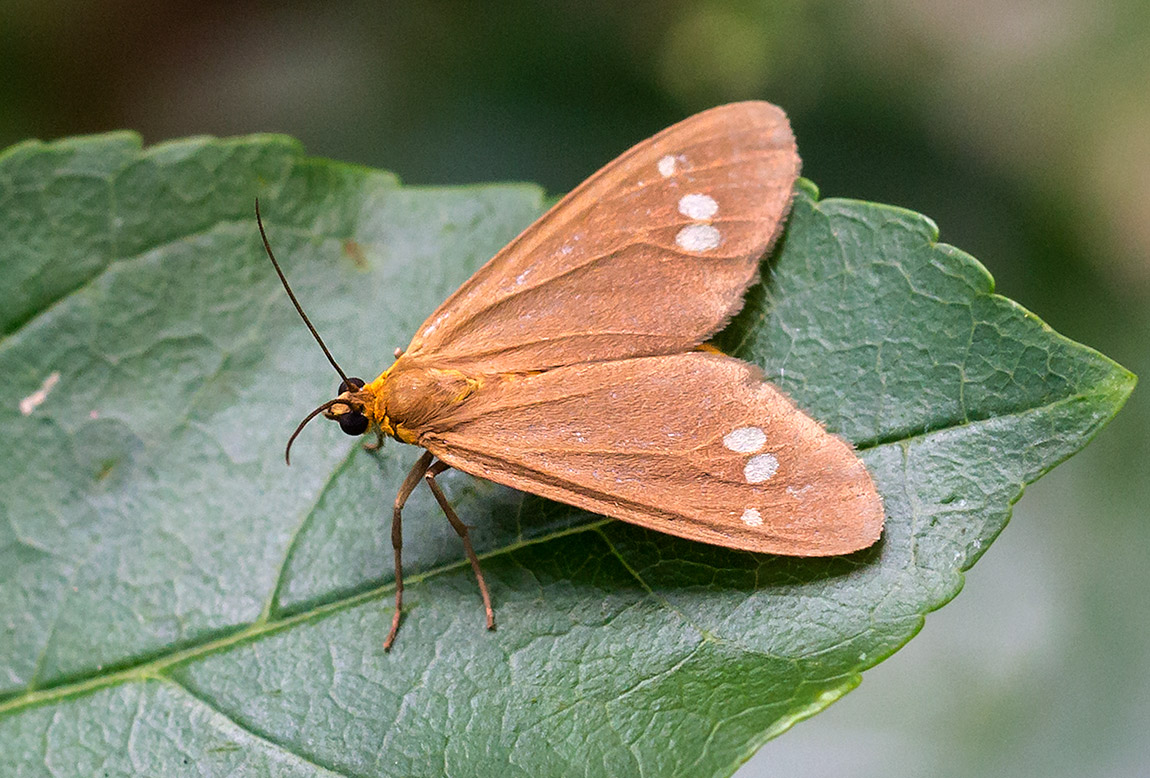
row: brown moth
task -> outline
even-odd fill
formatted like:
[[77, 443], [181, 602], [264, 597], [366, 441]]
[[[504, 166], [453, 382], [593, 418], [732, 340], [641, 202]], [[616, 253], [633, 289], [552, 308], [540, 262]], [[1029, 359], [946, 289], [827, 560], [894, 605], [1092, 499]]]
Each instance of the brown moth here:
[[688, 118], [630, 149], [571, 192], [474, 274], [430, 316], [390, 367], [370, 383], [346, 376], [308, 323], [342, 380], [336, 397], [309, 414], [291, 436], [287, 449], [306, 423], [320, 413], [354, 436], [372, 431], [425, 449], [396, 494], [392, 527], [396, 581], [395, 612], [385, 648], [391, 649], [402, 608], [401, 511], [420, 479], [425, 480], [461, 539], [480, 586], [489, 629], [495, 625], [490, 597], [467, 531], [434, 478], [448, 468], [683, 538], [747, 551], [799, 556], [847, 554], [875, 543], [884, 525], [883, 505], [864, 466], [847, 443], [826, 431], [746, 363], [701, 346], [741, 308], [745, 291], [758, 277], [759, 263], [781, 231], [801, 162], [784, 111], [766, 102], [744, 102], [715, 108]]

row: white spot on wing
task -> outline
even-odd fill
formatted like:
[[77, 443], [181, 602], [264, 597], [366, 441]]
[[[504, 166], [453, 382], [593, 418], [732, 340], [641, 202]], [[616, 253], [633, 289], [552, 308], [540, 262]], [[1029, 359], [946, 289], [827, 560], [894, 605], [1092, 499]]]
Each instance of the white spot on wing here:
[[744, 509], [741, 519], [747, 526], [756, 527], [763, 525], [763, 520], [761, 514], [757, 509], [751, 508]]
[[772, 454], [764, 453], [750, 458], [744, 468], [744, 475], [748, 483], [760, 483], [769, 479], [777, 472], [779, 464], [777, 459]]
[[60, 379], [60, 373], [54, 371], [45, 378], [40, 388], [26, 397], [20, 400], [18, 406], [21, 413], [26, 416], [31, 414], [34, 410], [46, 400], [48, 395]]
[[737, 453], [754, 453], [762, 449], [766, 441], [766, 436], [763, 430], [757, 427], [749, 426], [735, 429], [723, 438], [723, 445], [728, 449]]
[[697, 193], [691, 193], [683, 196], [680, 200], [678, 206], [680, 213], [692, 219], [699, 220], [706, 220], [712, 218], [718, 211], [719, 207], [717, 202], [709, 195]]
[[422, 334], [425, 337], [430, 336], [437, 328], [448, 316], [448, 312], [444, 312], [439, 316], [428, 326], [424, 330]]
[[681, 229], [675, 239], [677, 244], [685, 250], [694, 253], [704, 252], [716, 248], [721, 242], [721, 235], [718, 229], [708, 224], [691, 224]]
[[669, 177], [674, 174], [676, 166], [676, 161], [674, 157], [669, 155], [663, 157], [658, 161], [657, 166], [660, 173], [664, 178]]

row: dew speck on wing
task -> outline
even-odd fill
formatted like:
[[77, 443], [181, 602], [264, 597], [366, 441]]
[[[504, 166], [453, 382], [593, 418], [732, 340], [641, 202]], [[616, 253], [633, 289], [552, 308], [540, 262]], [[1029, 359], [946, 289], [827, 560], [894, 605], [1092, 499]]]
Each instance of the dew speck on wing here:
[[751, 426], [734, 429], [723, 438], [723, 445], [728, 449], [737, 453], [751, 454], [760, 451], [766, 442], [765, 432], [760, 428]]
[[779, 464], [775, 456], [764, 452], [753, 457], [749, 460], [744, 468], [744, 475], [748, 483], [760, 483], [770, 479], [777, 472]]
[[720, 245], [721, 241], [721, 235], [718, 229], [708, 224], [692, 224], [682, 228], [676, 236], [675, 241], [680, 247], [689, 252], [696, 253], [708, 251]]
[[763, 520], [761, 514], [757, 509], [751, 508], [746, 508], [741, 517], [742, 521], [747, 525], [753, 527], [757, 527], [763, 525]]
[[704, 220], [711, 219], [719, 210], [718, 203], [709, 195], [698, 193], [683, 195], [679, 202], [678, 209], [681, 214], [695, 220]]

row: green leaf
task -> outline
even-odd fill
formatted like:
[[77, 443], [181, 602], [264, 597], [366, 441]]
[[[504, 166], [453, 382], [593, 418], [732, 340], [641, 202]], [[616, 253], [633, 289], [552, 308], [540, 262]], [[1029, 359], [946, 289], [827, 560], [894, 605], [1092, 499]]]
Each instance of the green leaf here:
[[885, 500], [889, 520], [881, 543], [850, 557], [816, 560], [755, 556], [669, 538], [449, 472], [445, 486], [473, 533], [493, 593], [499, 629], [489, 634], [459, 541], [423, 489], [405, 512], [408, 611], [394, 652], [381, 650], [392, 612], [388, 506], [416, 450], [393, 442], [373, 456], [328, 424], [309, 427], [284, 468], [281, 447], [298, 418], [331, 395], [337, 380], [290, 307], [261, 251], [251, 208], [258, 193], [277, 254], [318, 328], [349, 372], [373, 378], [442, 298], [542, 211], [545, 199], [535, 187], [404, 188], [387, 174], [307, 157], [285, 138], [192, 139], [141, 150], [134, 135], [113, 135], [15, 147], [0, 155], [0, 436], [0, 775], [416, 775], [729, 774], [764, 741], [834, 701], [916, 633], [925, 615], [958, 593], [966, 570], [1002, 529], [1024, 486], [1082, 447], [1118, 410], [1134, 386], [1134, 376], [1096, 352], [1062, 338], [1016, 304], [992, 293], [992, 279], [974, 259], [937, 241], [935, 226], [918, 214], [880, 205], [818, 198], [812, 185], [800, 184], [785, 240], [720, 345], [759, 365], [805, 409], [857, 445]]

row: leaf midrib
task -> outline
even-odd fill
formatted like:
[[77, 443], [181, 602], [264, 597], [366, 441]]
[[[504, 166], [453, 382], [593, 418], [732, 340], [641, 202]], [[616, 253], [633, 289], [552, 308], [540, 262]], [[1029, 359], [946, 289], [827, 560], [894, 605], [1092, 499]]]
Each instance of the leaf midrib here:
[[[233, 632], [113, 670], [64, 679], [53, 685], [16, 695], [0, 702], [0, 716], [22, 709], [84, 694], [123, 682], [168, 678], [164, 671], [179, 664], [273, 634], [296, 625], [318, 620], [330, 615], [383, 597], [394, 591], [394, 581], [383, 585], [337, 599], [279, 618], [263, 618]], [[880, 444], [874, 448], [906, 444], [910, 440], [943, 431], [1042, 412], [1062, 405], [1094, 398], [1112, 408], [1114, 391], [1106, 391], [1111, 382], [1103, 382], [1094, 392], [1069, 395], [1052, 402], [1013, 413], [981, 420], [964, 422], [901, 439]], [[616, 520], [604, 517], [575, 527], [570, 527], [530, 539], [516, 541], [477, 555], [482, 559], [494, 558], [564, 537], [595, 531]], [[405, 584], [413, 584], [470, 566], [465, 558], [405, 577]], [[1112, 414], [1103, 414], [1096, 425], [1099, 429]], [[1120, 383], [1128, 387], [1131, 376]], [[705, 631], [700, 633], [705, 640], [708, 636]]]
[[[89, 692], [125, 681], [166, 677], [162, 671], [178, 664], [272, 634], [296, 625], [320, 619], [332, 614], [381, 598], [394, 590], [394, 581], [374, 588], [325, 603], [276, 619], [258, 620], [234, 632], [111, 671], [66, 679], [55, 685], [17, 695], [0, 702], [0, 716], [23, 708]], [[595, 530], [615, 520], [605, 517], [585, 524], [557, 531], [543, 536], [515, 542], [478, 555], [482, 559], [489, 559], [560, 538]], [[466, 558], [418, 573], [404, 576], [406, 586], [470, 566]]]

